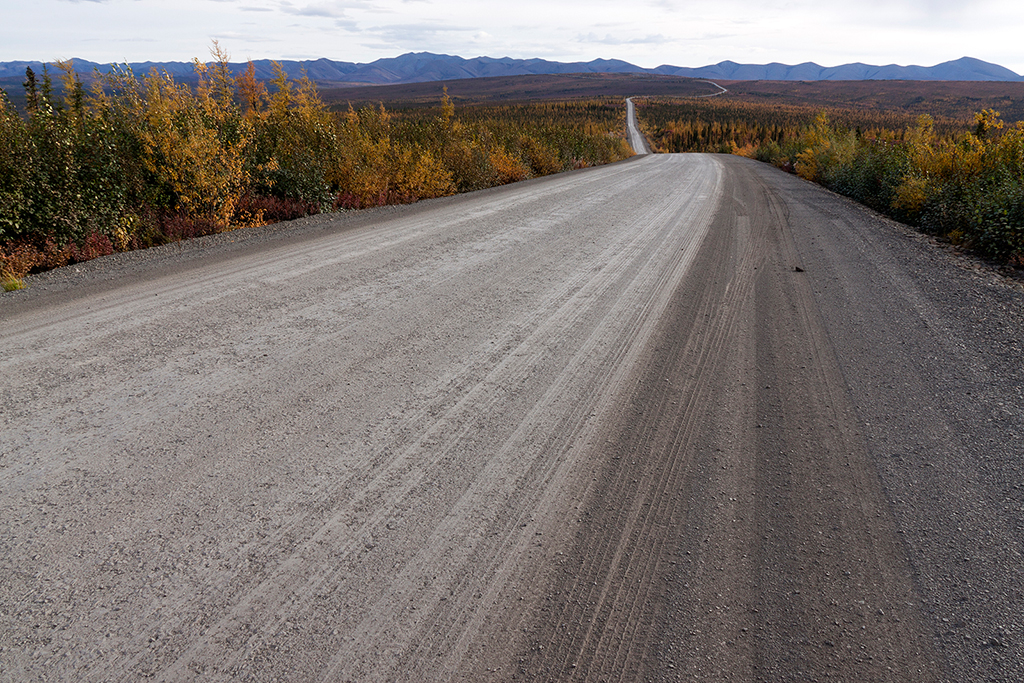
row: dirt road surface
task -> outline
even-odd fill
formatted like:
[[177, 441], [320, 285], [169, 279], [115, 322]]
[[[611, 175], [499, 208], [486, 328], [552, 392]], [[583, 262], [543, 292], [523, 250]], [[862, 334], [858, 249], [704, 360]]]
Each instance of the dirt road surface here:
[[822, 189], [750, 160], [706, 155], [659, 155], [419, 205], [323, 217], [98, 261], [36, 278], [29, 289], [0, 298], [0, 681], [640, 681], [1010, 681], [1024, 679], [1023, 295], [1021, 289]]
[[627, 109], [626, 116], [626, 140], [636, 155], [643, 155], [651, 153], [650, 147], [644, 135], [640, 132], [635, 110], [635, 105], [631, 98], [626, 98]]

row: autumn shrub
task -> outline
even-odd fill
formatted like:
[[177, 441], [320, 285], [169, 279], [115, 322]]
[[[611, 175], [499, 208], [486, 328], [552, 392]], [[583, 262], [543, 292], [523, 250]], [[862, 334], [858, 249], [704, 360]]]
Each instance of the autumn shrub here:
[[253, 182], [250, 193], [315, 204], [319, 210], [329, 210], [334, 194], [330, 179], [337, 161], [338, 142], [335, 118], [329, 113], [321, 100], [313, 83], [306, 76], [297, 82], [290, 81], [280, 64], [274, 65], [276, 75], [271, 84], [275, 91], [269, 94], [264, 86], [255, 79], [253, 67], [250, 63], [247, 73], [238, 78], [239, 90], [247, 104], [247, 116], [254, 124], [256, 145], [250, 160]]
[[856, 139], [822, 119], [804, 133], [801, 150], [795, 156], [796, 172], [904, 222], [968, 246], [985, 255], [1003, 259], [1019, 259], [1024, 249], [1024, 124], [1003, 132], [997, 113], [988, 110], [977, 114], [974, 130], [946, 136], [936, 135], [931, 117], [920, 116], [916, 124], [900, 132], [881, 131], [875, 139]]
[[27, 241], [20, 240], [16, 241], [9, 241], [5, 244], [0, 245], [0, 277], [6, 280], [19, 280], [31, 272], [42, 260], [42, 255], [39, 249]]
[[532, 176], [537, 177], [557, 173], [563, 170], [563, 164], [556, 150], [527, 134], [519, 134], [514, 141], [514, 147], [519, 158], [523, 160], [528, 166]]
[[1022, 191], [1024, 144], [1024, 127], [1019, 125], [1004, 133], [997, 114], [987, 111], [978, 114], [975, 129], [951, 136], [936, 136], [930, 117], [922, 116], [915, 126], [904, 131], [900, 142], [864, 144], [853, 168], [872, 182], [872, 191], [861, 196], [840, 185], [831, 186], [905, 222], [969, 246], [986, 255], [1007, 259], [1024, 253], [1024, 197]]
[[[140, 79], [125, 66], [97, 76], [97, 86], [87, 94], [70, 64], [60, 63], [63, 97], [58, 96], [47, 69], [40, 80], [29, 68], [26, 73], [26, 117], [17, 115], [4, 94], [0, 99], [0, 243], [18, 239], [21, 251], [31, 247], [41, 254], [67, 251], [69, 262], [110, 252], [142, 247], [226, 229], [243, 214], [235, 210], [242, 196], [249, 192], [253, 173], [275, 167], [253, 159], [256, 120], [243, 114], [224, 54], [215, 46], [216, 61], [211, 65], [195, 63], [199, 84], [193, 89], [174, 82], [170, 75], [154, 72]], [[62, 259], [39, 258], [32, 267], [43, 267]], [[329, 202], [329, 194], [321, 187], [320, 198]]]
[[714, 101], [676, 101], [651, 99], [637, 101], [641, 125], [658, 151], [730, 151], [770, 163], [853, 198], [885, 214], [988, 255], [1013, 262], [1024, 262], [1024, 124], [1019, 123], [1007, 130], [997, 113], [988, 109], [977, 114], [972, 125], [923, 115], [913, 119], [900, 112], [839, 110], [815, 111], [809, 107], [750, 104], [722, 99]]
[[60, 267], [73, 263], [77, 263], [112, 254], [114, 249], [110, 239], [101, 233], [90, 233], [79, 244], [74, 242], [59, 246], [52, 238], [46, 239], [41, 246], [26, 238], [12, 240], [0, 245], [0, 276], [7, 279], [20, 279], [31, 273]]
[[216, 234], [224, 230], [224, 224], [215, 218], [194, 217], [182, 213], [178, 214], [163, 214], [158, 221], [158, 232], [160, 240], [164, 243], [174, 242]]
[[290, 220], [316, 214], [321, 212], [321, 204], [293, 198], [280, 198], [272, 196], [261, 196], [245, 195], [236, 203], [235, 212], [236, 219], [231, 222], [250, 225], [271, 223]]
[[489, 165], [493, 169], [495, 184], [500, 185], [520, 181], [530, 177], [531, 168], [521, 160], [503, 147], [498, 147], [491, 150], [489, 158]]
[[211, 69], [196, 61], [195, 66], [200, 80], [196, 91], [175, 82], [168, 74], [152, 74], [146, 80], [145, 108], [141, 113], [141, 139], [144, 165], [173, 202], [173, 209], [186, 215], [215, 221], [226, 227], [238, 200], [247, 189], [249, 176], [245, 161], [252, 138], [252, 122], [241, 115], [235, 103], [225, 60]]
[[214, 43], [210, 64], [194, 60], [195, 86], [178, 83], [171, 75], [154, 70], [139, 77], [124, 65], [96, 75], [92, 89], [86, 91], [70, 63], [56, 63], [61, 79], [56, 87], [47, 68], [40, 78], [26, 70], [26, 113], [20, 116], [0, 90], [0, 264], [9, 278], [106, 254], [140, 248], [342, 208], [356, 208], [417, 201], [621, 159], [632, 155], [622, 136], [623, 104], [604, 102], [553, 103], [466, 108], [459, 114], [445, 92], [438, 107], [394, 114], [379, 106], [331, 113], [308, 78], [290, 80], [279, 64], [269, 84], [256, 79], [254, 65], [233, 76], [226, 54]]
[[458, 192], [619, 160], [633, 155], [624, 139], [624, 105], [621, 100], [584, 100], [568, 102], [540, 102], [497, 105], [471, 105], [461, 107], [456, 117], [454, 103], [445, 95], [439, 108], [409, 110], [393, 112], [398, 121], [398, 137], [417, 143], [434, 152], [451, 174]]
[[70, 246], [71, 260], [78, 262], [85, 261], [100, 257], [109, 255], [114, 253], [114, 248], [109, 238], [105, 234], [95, 232], [87, 235], [82, 241], [80, 246], [73, 243]]
[[415, 142], [395, 138], [390, 114], [381, 106], [356, 110], [351, 108], [342, 116], [338, 126], [339, 145], [337, 163], [330, 177], [339, 197], [344, 197], [341, 205], [356, 208], [393, 203], [401, 203], [451, 194], [457, 189], [450, 171], [438, 156]]

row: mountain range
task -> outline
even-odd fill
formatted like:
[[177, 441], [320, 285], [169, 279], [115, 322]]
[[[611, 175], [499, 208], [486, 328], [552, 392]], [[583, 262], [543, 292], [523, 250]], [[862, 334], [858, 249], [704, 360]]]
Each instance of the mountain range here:
[[[827, 68], [811, 62], [794, 65], [774, 63], [760, 65], [736, 63], [729, 61], [697, 68], [663, 65], [652, 69], [639, 67], [624, 61], [599, 59], [587, 62], [557, 62], [540, 59], [522, 59], [479, 57], [468, 59], [462, 57], [421, 52], [386, 58], [363, 64], [322, 59], [305, 61], [280, 61], [290, 78], [300, 77], [304, 70], [316, 83], [349, 84], [397, 84], [498, 76], [580, 73], [632, 73], [743, 81], [900, 80], [923, 81], [1024, 81], [1024, 77], [1002, 66], [967, 57], [927, 67], [890, 65], [878, 66], [856, 63]], [[155, 68], [183, 81], [195, 77], [192, 62], [141, 62], [128, 64], [136, 74], [144, 74]], [[40, 73], [44, 65], [40, 62], [14, 61], [0, 63], [0, 79], [24, 78], [26, 66]], [[79, 73], [108, 72], [112, 66], [76, 59], [72, 62]], [[273, 78], [273, 62], [269, 60], [253, 60], [257, 77], [263, 79]], [[243, 71], [247, 64], [234, 63], [230, 66], [235, 74]]]

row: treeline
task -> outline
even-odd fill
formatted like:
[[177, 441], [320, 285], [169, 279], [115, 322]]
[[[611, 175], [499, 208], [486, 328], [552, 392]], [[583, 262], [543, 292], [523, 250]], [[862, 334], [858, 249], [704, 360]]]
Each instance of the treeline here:
[[[806, 129], [813, 125], [818, 115], [824, 112], [834, 124], [856, 132], [863, 137], [872, 138], [888, 135], [894, 130], [897, 137], [916, 123], [916, 116], [897, 111], [871, 109], [857, 110], [840, 107], [817, 107], [794, 105], [739, 102], [720, 98], [680, 100], [634, 98], [641, 126], [655, 150], [662, 153], [700, 152], [721, 153], [749, 153], [763, 145], [773, 143], [784, 147], [797, 145]], [[963, 129], [962, 122], [947, 118], [938, 118], [933, 122], [936, 133], [943, 135], [955, 134]]]
[[[632, 154], [622, 138], [623, 105], [608, 111], [606, 102], [592, 105], [602, 115], [590, 120], [556, 115], [550, 104], [474, 111], [470, 121], [463, 121], [446, 94], [437, 108], [393, 114], [380, 106], [329, 112], [310, 79], [290, 80], [281, 68], [269, 85], [256, 79], [253, 67], [236, 79], [229, 74], [227, 56], [214, 46], [215, 61], [208, 65], [194, 61], [199, 85], [191, 88], [158, 71], [139, 77], [125, 67], [97, 76], [94, 86], [86, 90], [69, 63], [58, 63], [58, 85], [48, 73], [25, 72], [26, 110], [23, 117], [0, 90], [0, 269], [7, 288], [18, 286], [24, 274], [106, 254], [331, 210], [411, 202], [622, 159]], [[588, 104], [571, 104], [580, 112], [590, 111]]]
[[[515, 180], [608, 163], [632, 156], [632, 152], [624, 138], [625, 120], [624, 101], [620, 98], [597, 99], [554, 102], [536, 102], [501, 105], [467, 105], [459, 110], [458, 123], [459, 133], [483, 144], [506, 150], [517, 163], [512, 171]], [[394, 120], [403, 138], [420, 143], [426, 134], [429, 143], [430, 122], [449, 116], [443, 105], [440, 109], [412, 109], [393, 112]], [[459, 191], [478, 189], [469, 184], [459, 184]], [[463, 179], [463, 183], [470, 179], [471, 175]]]
[[642, 103], [637, 114], [658, 151], [735, 153], [771, 163], [857, 200], [896, 219], [975, 250], [984, 255], [1024, 266], [1024, 121], [1008, 127], [992, 109], [977, 113], [972, 126], [948, 119], [936, 120], [929, 116], [912, 117], [896, 112], [860, 111], [836, 109], [825, 112], [808, 107], [757, 105], [743, 103], [694, 101], [675, 103], [661, 101]]

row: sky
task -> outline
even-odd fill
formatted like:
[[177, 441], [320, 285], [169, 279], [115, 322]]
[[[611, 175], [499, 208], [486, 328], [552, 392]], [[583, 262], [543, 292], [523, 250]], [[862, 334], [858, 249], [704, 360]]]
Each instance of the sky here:
[[596, 58], [621, 59], [643, 67], [669, 65], [696, 67], [728, 60], [744, 63], [797, 63], [812, 61], [827, 67], [853, 62], [928, 66], [966, 56], [993, 62], [1024, 75], [1024, 4], [1018, 0], [636, 0], [629, 2], [602, 0], [87, 0], [0, 0], [0, 61], [80, 59], [103, 63], [206, 60], [215, 39], [234, 62], [250, 59], [306, 60], [319, 58], [364, 63], [409, 52], [434, 52], [471, 58], [479, 56], [588, 61]]

